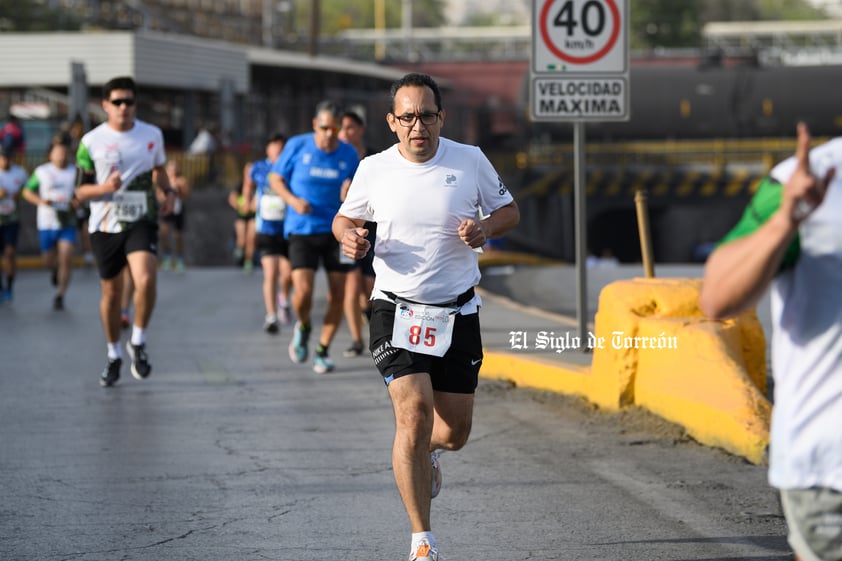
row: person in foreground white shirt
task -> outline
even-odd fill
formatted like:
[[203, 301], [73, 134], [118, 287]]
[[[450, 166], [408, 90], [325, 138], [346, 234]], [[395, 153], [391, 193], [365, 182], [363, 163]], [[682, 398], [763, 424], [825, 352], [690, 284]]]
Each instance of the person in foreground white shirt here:
[[397, 81], [391, 87], [392, 106], [386, 121], [399, 140], [395, 145], [362, 161], [332, 226], [346, 256], [358, 260], [371, 249], [364, 222], [377, 222], [373, 264], [376, 275], [370, 324], [370, 351], [390, 393], [395, 415], [396, 431], [392, 455], [394, 475], [412, 530], [410, 561], [439, 561], [438, 546], [431, 531], [430, 512], [431, 500], [442, 486], [438, 450], [458, 450], [466, 444], [471, 429], [474, 396], [483, 355], [478, 312], [481, 300], [473, 291], [480, 278], [477, 251], [489, 238], [501, 236], [519, 223], [519, 209], [505, 185], [480, 149], [440, 137], [446, 116], [437, 84], [427, 75], [410, 73]]

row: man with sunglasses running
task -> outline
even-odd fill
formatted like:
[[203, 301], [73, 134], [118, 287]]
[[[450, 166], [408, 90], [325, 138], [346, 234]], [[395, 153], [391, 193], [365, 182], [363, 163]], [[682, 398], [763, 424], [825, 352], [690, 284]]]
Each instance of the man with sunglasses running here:
[[459, 450], [466, 444], [471, 428], [474, 396], [483, 355], [478, 310], [482, 301], [473, 291], [480, 278], [477, 251], [488, 239], [505, 234], [519, 222], [519, 208], [481, 149], [440, 137], [445, 118], [438, 85], [426, 74], [408, 74], [391, 86], [392, 107], [385, 119], [399, 141], [388, 149], [363, 160], [332, 226], [346, 256], [359, 259], [371, 249], [364, 221], [377, 222], [374, 250], [375, 281], [370, 326], [370, 348], [375, 364], [384, 378], [394, 409], [396, 428], [392, 457], [394, 475], [412, 530], [410, 561], [439, 561], [438, 547], [431, 531], [430, 502], [442, 486], [438, 450]]
[[134, 299], [135, 315], [131, 338], [126, 347], [131, 363], [131, 374], [138, 379], [144, 379], [151, 373], [151, 367], [146, 351], [146, 332], [156, 298], [158, 228], [157, 223], [159, 210], [155, 190], [161, 190], [165, 196], [161, 211], [162, 216], [171, 213], [176, 193], [170, 185], [165, 168], [166, 159], [162, 132], [159, 128], [135, 118], [137, 88], [132, 77], [117, 77], [104, 84], [102, 106], [107, 115], [107, 120], [81, 138], [76, 159], [83, 175], [81, 184], [76, 190], [76, 197], [82, 201], [90, 200], [89, 228], [92, 248], [101, 280], [100, 314], [106, 337], [108, 362], [99, 380], [102, 387], [110, 387], [119, 380], [122, 361], [120, 342], [120, 302], [123, 285], [123, 270], [127, 265], [135, 286]]

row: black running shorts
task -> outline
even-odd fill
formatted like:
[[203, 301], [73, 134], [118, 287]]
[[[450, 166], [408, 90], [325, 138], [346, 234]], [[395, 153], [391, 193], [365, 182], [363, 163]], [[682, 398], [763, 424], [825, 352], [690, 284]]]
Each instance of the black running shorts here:
[[173, 213], [161, 217], [161, 221], [171, 224], [176, 231], [180, 232], [184, 232], [185, 222], [185, 216], [184, 209], [181, 210], [183, 211], [177, 214]]
[[370, 249], [364, 257], [356, 261], [354, 267], [360, 267], [362, 275], [369, 277], [375, 277], [375, 274], [373, 266], [374, 250], [374, 246], [376, 238], [376, 223], [367, 221], [364, 225], [364, 228], [368, 229], [368, 234], [365, 238], [370, 242], [371, 246]]
[[289, 258], [292, 269], [308, 269], [317, 270], [321, 261], [327, 272], [340, 272], [347, 273], [351, 266], [341, 263], [339, 257], [340, 247], [332, 233], [306, 235], [290, 234], [288, 238]]
[[282, 234], [264, 234], [258, 233], [256, 236], [256, 246], [259, 257], [270, 256], [277, 256], [288, 257], [288, 243]]
[[137, 251], [146, 251], [156, 255], [158, 239], [158, 225], [154, 222], [142, 220], [120, 233], [95, 232], [91, 234], [91, 245], [100, 277], [105, 280], [116, 277], [127, 264], [126, 256], [130, 253]]
[[409, 374], [426, 373], [430, 375], [433, 389], [437, 391], [466, 394], [474, 394], [478, 383], [478, 376], [483, 356], [479, 317], [478, 313], [466, 315], [457, 314], [453, 334], [451, 346], [442, 358], [390, 346], [394, 322], [395, 304], [386, 300], [377, 299], [372, 302], [372, 312], [370, 322], [370, 348], [376, 365], [387, 385], [393, 380]]

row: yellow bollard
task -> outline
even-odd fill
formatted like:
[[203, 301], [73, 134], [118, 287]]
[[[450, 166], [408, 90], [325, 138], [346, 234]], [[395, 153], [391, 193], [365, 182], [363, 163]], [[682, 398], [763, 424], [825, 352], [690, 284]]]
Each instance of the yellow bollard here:
[[651, 240], [646, 203], [646, 195], [643, 190], [638, 189], [635, 194], [635, 203], [640, 241], [643, 265], [646, 278], [654, 278], [654, 270], [652, 256], [652, 249]]

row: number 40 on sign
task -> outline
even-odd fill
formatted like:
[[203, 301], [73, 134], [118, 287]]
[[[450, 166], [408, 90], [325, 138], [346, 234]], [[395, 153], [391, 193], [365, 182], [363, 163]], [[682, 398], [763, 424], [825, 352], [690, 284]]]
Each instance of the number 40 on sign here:
[[627, 0], [534, 0], [533, 43], [533, 73], [571, 72], [575, 73], [590, 72], [625, 72], [627, 64], [626, 32]]

